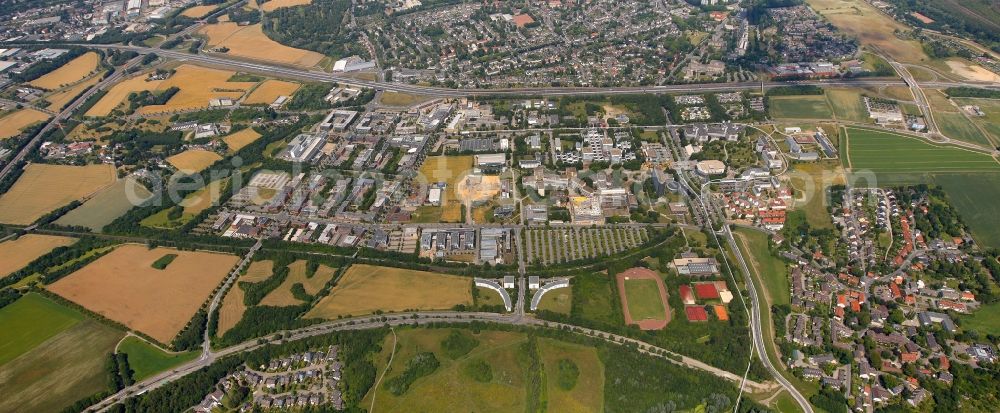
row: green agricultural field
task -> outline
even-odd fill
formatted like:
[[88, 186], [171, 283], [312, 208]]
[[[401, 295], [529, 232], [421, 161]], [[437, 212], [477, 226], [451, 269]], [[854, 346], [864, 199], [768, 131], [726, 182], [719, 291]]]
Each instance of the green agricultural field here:
[[862, 89], [827, 89], [825, 95], [837, 119], [859, 122], [869, 122], [869, 118], [862, 100]]
[[633, 320], [638, 321], [648, 319], [663, 320], [665, 316], [663, 304], [660, 298], [656, 281], [649, 279], [628, 279], [624, 283], [629, 312]]
[[[0, 367], [0, 389], [4, 389], [4, 397], [0, 397], [0, 411], [7, 412], [21, 411], [26, 412], [58, 412], [81, 399], [107, 389], [108, 379], [105, 364], [116, 343], [123, 336], [122, 332], [95, 320], [85, 319], [58, 334], [24, 354]], [[5, 331], [11, 330], [5, 324]]]
[[[979, 243], [992, 247], [1000, 247], [1000, 172], [990, 174], [938, 174], [934, 176], [932, 182], [942, 186], [945, 191], [952, 206], [956, 208], [963, 220], [969, 227], [974, 237]], [[993, 318], [1000, 318], [993, 313]]]
[[128, 354], [129, 365], [134, 372], [134, 378], [139, 381], [194, 359], [198, 356], [198, 351], [193, 351], [173, 354], [167, 353], [134, 336], [129, 336], [122, 340], [118, 347], [118, 352]]
[[978, 106], [985, 116], [978, 116], [968, 115], [972, 122], [981, 128], [988, 134], [993, 142], [1000, 143], [1000, 100], [990, 99], [957, 98], [953, 100], [961, 106]]
[[[604, 397], [604, 367], [595, 348], [548, 339], [539, 339], [538, 344], [539, 354], [544, 368], [545, 392], [550, 412], [583, 413], [601, 413]], [[567, 374], [566, 369], [560, 370], [560, 363], [578, 368], [576, 380], [572, 380], [573, 374]]]
[[934, 118], [942, 133], [947, 137], [967, 142], [973, 143], [990, 147], [994, 146], [986, 136], [968, 119], [962, 113], [955, 113], [939, 112], [934, 114]]
[[772, 117], [778, 119], [832, 119], [834, 114], [829, 105], [826, 97], [821, 95], [809, 95], [807, 96], [775, 96], [769, 97], [769, 110]]
[[55, 302], [41, 295], [33, 294], [28, 294], [11, 304], [0, 309], [0, 328], [3, 332], [4, 340], [0, 342], [0, 366], [31, 350], [40, 344], [83, 320], [84, 316], [78, 312]]
[[598, 273], [576, 276], [571, 280], [572, 296], [572, 316], [612, 325], [619, 325], [623, 323], [620, 307], [613, 292], [612, 279], [603, 274]]
[[[527, 340], [524, 335], [517, 333], [489, 331], [473, 334], [466, 330], [458, 330], [474, 338], [479, 344], [468, 353], [454, 360], [444, 354], [441, 343], [452, 331], [447, 329], [408, 329], [396, 332], [398, 343], [390, 368], [379, 386], [367, 394], [361, 405], [369, 409], [375, 396], [374, 411], [388, 411], [441, 412], [446, 411], [503, 412], [524, 411], [526, 395], [524, 378], [525, 372], [518, 359], [519, 346]], [[430, 375], [417, 379], [401, 396], [394, 396], [383, 384], [405, 371], [407, 363], [416, 355], [424, 352], [433, 352], [440, 363], [439, 367]], [[488, 382], [480, 382], [468, 376], [466, 367], [469, 363], [484, 361], [489, 365], [492, 377]], [[382, 347], [383, 351], [374, 358], [380, 376], [384, 371], [393, 347], [393, 337], [390, 333]]]
[[996, 302], [982, 306], [972, 314], [968, 315], [961, 315], [959, 320], [963, 329], [973, 330], [978, 332], [982, 337], [989, 334], [996, 335], [1000, 335], [1000, 317], [997, 317], [998, 312], [1000, 312], [1000, 302]]
[[135, 204], [148, 198], [151, 194], [145, 187], [131, 179], [124, 179], [103, 190], [77, 208], [60, 217], [55, 223], [61, 225], [87, 227], [94, 231], [98, 231], [132, 208]]
[[784, 262], [771, 254], [768, 248], [768, 236], [765, 232], [741, 228], [734, 231], [740, 244], [741, 249], [749, 253], [752, 266], [758, 273], [759, 279], [763, 282], [769, 303], [773, 305], [790, 304], [790, 285], [788, 271]]
[[844, 138], [841, 145], [842, 153], [853, 173], [861, 171], [870, 171], [881, 177], [887, 174], [929, 173], [936, 172], [1000, 172], [1000, 164], [989, 155], [951, 146], [936, 145], [919, 138], [889, 132], [857, 128], [845, 128]]

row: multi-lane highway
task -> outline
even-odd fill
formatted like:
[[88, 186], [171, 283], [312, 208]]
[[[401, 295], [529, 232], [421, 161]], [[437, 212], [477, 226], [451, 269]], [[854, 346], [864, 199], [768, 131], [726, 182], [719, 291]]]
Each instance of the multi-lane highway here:
[[[295, 67], [274, 63], [250, 61], [222, 54], [193, 54], [182, 51], [158, 49], [138, 46], [78, 44], [78, 46], [106, 49], [130, 50], [142, 54], [155, 53], [162, 57], [253, 73], [311, 81], [347, 83], [383, 91], [417, 94], [436, 97], [460, 97], [494, 95], [526, 95], [549, 96], [583, 95], [634, 94], [650, 93], [654, 94], [743, 90], [750, 90], [795, 84], [809, 84], [814, 85], [872, 87], [890, 85], [907, 86], [902, 80], [834, 79], [807, 80], [795, 82], [753, 82], [701, 83], [655, 86], [605, 87], [539, 87], [488, 89], [455, 89], [362, 79], [316, 70]], [[1000, 85], [993, 83], [955, 82], [937, 81], [921, 83], [923, 87], [942, 88], [958, 86], [973, 86], [1000, 89]]]

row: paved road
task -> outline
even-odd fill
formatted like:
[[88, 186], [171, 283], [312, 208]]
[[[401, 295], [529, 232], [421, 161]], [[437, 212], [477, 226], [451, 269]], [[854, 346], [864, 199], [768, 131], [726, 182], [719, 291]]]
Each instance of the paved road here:
[[[264, 238], [260, 237], [247, 253], [228, 275], [221, 288], [217, 289], [211, 300], [206, 321], [206, 325], [211, 324], [211, 318], [216, 309], [221, 303], [223, 298], [232, 285], [239, 277], [244, 268], [250, 263], [255, 253], [262, 247]], [[211, 345], [211, 339], [209, 329], [205, 328], [203, 333], [202, 354], [201, 359], [210, 358], [212, 354]]]
[[[141, 54], [155, 53], [163, 57], [243, 71], [304, 80], [347, 83], [378, 90], [417, 94], [435, 97], [460, 97], [490, 95], [543, 95], [548, 96], [614, 94], [701, 92], [743, 90], [749, 90], [797, 84], [806, 84], [830, 86], [864, 86], [907, 85], [901, 80], [884, 79], [880, 80], [864, 79], [827, 79], [792, 82], [753, 82], [701, 83], [677, 85], [652, 86], [614, 87], [601, 88], [591, 87], [547, 87], [484, 89], [452, 89], [379, 81], [370, 81], [321, 71], [289, 66], [274, 62], [249, 61], [223, 54], [190, 54], [182, 51], [158, 49], [138, 46], [114, 45], [76, 44], [80, 46], [103, 49], [131, 50]], [[1000, 85], [995, 83], [977, 82], [924, 82], [923, 87], [944, 88], [955, 86], [975, 86], [1000, 90]]]
[[[760, 308], [754, 283], [749, 279], [750, 273], [743, 256], [742, 251], [736, 244], [728, 224], [723, 224], [721, 232], [726, 237], [734, 255], [737, 259], [744, 274], [748, 277], [745, 283], [749, 296], [750, 308], [748, 308], [753, 346], [751, 350], [751, 357], [756, 353], [764, 366], [772, 376], [796, 401], [804, 413], [814, 413], [812, 406], [809, 402], [781, 373], [774, 365], [770, 359], [764, 342], [762, 321], [760, 315]], [[706, 199], [711, 199], [706, 189], [707, 183], [699, 193], [693, 189], [686, 179], [681, 179], [680, 182], [687, 193], [691, 196], [692, 200], [696, 199], [706, 215], [710, 216], [709, 207], [706, 203]], [[718, 238], [719, 233], [712, 229], [711, 233], [717, 243], [721, 246], [722, 244]], [[724, 253], [723, 257], [728, 267], [728, 261]], [[746, 372], [749, 373], [749, 364]]]
[[[443, 312], [417, 312], [393, 314], [384, 316], [370, 316], [339, 320], [311, 326], [300, 329], [275, 333], [268, 337], [274, 341], [280, 333], [282, 342], [294, 341], [340, 331], [352, 331], [372, 329], [388, 326], [417, 325], [433, 322], [470, 323], [475, 321], [567, 330], [620, 345], [627, 344], [635, 346], [640, 353], [661, 358], [678, 365], [704, 371], [735, 383], [744, 381], [743, 377], [706, 364], [698, 360], [683, 356], [638, 340], [596, 330], [559, 323], [539, 320], [532, 318], [492, 313]], [[104, 412], [111, 406], [132, 396], [158, 388], [197, 371], [226, 356], [251, 351], [268, 345], [268, 341], [252, 340], [219, 350], [206, 357], [195, 360], [132, 385], [108, 397], [85, 410], [89, 412]], [[761, 391], [773, 391], [773, 386], [748, 381], [744, 384]]]
[[746, 284], [752, 305], [751, 314], [752, 337], [754, 346], [762, 363], [770, 373], [791, 395], [805, 413], [813, 413], [812, 406], [808, 401], [782, 374], [772, 363], [766, 350], [766, 344], [764, 340], [763, 330], [765, 327], [762, 322], [755, 283], [750, 280], [752, 276], [744, 257], [733, 236], [729, 225], [724, 225], [723, 231], [727, 241], [737, 260], [743, 273], [747, 278]]

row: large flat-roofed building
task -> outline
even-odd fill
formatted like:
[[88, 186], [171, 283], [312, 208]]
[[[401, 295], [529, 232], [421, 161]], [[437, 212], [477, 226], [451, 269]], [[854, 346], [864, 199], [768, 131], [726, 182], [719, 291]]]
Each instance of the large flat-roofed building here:
[[706, 160], [697, 163], [696, 168], [697, 173], [703, 176], [707, 176], [723, 174], [726, 172], [726, 165], [722, 161], [714, 160]]
[[308, 134], [300, 134], [290, 141], [286, 148], [279, 157], [294, 162], [310, 162], [319, 154], [320, 150], [327, 141], [321, 136], [316, 136]]
[[475, 155], [475, 166], [485, 173], [498, 173], [504, 171], [506, 164], [506, 155], [502, 153], [495, 154], [483, 154]]
[[328, 114], [320, 124], [320, 130], [327, 130], [344, 131], [353, 121], [359, 113], [355, 111], [335, 109]]
[[707, 276], [717, 274], [719, 273], [718, 262], [713, 258], [706, 258], [686, 256], [673, 260], [672, 264], [676, 269], [678, 273], [682, 275], [701, 276]]

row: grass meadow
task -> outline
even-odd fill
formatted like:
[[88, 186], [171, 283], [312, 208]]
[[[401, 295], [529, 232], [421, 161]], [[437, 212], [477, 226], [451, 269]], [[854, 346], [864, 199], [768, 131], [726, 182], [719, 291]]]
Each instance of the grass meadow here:
[[117, 349], [119, 353], [124, 353], [128, 355], [129, 366], [134, 370], [134, 377], [138, 382], [156, 374], [197, 358], [199, 353], [196, 351], [170, 354], [134, 336], [130, 336], [123, 339], [118, 345]]

